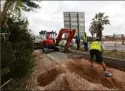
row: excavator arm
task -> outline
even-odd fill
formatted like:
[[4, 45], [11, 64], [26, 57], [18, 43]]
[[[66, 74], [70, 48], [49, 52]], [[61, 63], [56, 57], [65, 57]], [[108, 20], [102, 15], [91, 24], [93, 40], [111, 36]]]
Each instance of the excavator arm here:
[[69, 35], [67, 39], [67, 41], [65, 45], [65, 50], [67, 47], [67, 50], [71, 42], [73, 37], [74, 37], [76, 30], [74, 28], [69, 34]]
[[70, 31], [69, 29], [61, 29], [59, 32], [58, 36], [56, 40], [56, 45], [60, 45], [59, 44], [62, 38], [63, 33], [69, 33], [69, 35], [67, 39], [67, 41], [65, 45], [65, 48], [63, 48], [67, 50], [73, 37], [74, 37], [76, 30], [74, 29]]

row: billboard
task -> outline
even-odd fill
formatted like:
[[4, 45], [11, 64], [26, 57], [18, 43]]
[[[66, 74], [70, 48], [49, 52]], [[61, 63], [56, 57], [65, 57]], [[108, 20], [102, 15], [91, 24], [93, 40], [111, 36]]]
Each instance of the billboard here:
[[[71, 30], [72, 29], [76, 29], [77, 32], [75, 33], [75, 37], [76, 35], [82, 37], [84, 35], [85, 29], [85, 13], [83, 12], [63, 12], [64, 20], [64, 28], [67, 28]], [[69, 36], [67, 34], [64, 36]]]

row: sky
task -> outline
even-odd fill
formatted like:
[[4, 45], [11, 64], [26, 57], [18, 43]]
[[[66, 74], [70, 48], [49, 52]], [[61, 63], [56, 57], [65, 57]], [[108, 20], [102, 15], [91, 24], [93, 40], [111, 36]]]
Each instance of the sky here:
[[121, 34], [125, 34], [125, 1], [40, 1], [42, 2], [38, 3], [41, 7], [40, 9], [36, 9], [35, 11], [29, 12], [24, 12], [23, 15], [27, 17], [28, 17], [29, 23], [29, 27], [35, 35], [38, 35], [41, 30], [45, 30], [49, 31], [53, 30], [58, 32], [60, 29], [64, 27], [63, 14], [63, 12], [85, 12], [85, 30], [89, 36], [90, 34], [89, 29], [90, 23], [92, 19], [95, 15], [96, 13], [103, 12], [110, 17], [109, 18], [111, 24], [106, 26], [105, 27], [103, 31], [103, 35]]

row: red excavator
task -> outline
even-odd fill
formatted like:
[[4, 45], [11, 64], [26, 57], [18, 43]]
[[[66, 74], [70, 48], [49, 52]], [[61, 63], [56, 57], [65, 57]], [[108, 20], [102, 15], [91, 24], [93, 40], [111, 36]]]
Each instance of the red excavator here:
[[66, 52], [67, 51], [73, 37], [74, 37], [76, 30], [74, 29], [71, 30], [67, 29], [61, 29], [59, 32], [59, 33], [55, 42], [53, 41], [53, 37], [52, 39], [49, 35], [45, 36], [48, 38], [42, 41], [42, 51], [46, 53], [48, 53], [48, 49], [53, 49], [55, 51], [59, 51], [59, 47], [58, 47], [60, 42], [62, 38], [62, 36], [64, 33], [68, 33], [68, 35], [66, 43], [64, 47], [64, 51]]

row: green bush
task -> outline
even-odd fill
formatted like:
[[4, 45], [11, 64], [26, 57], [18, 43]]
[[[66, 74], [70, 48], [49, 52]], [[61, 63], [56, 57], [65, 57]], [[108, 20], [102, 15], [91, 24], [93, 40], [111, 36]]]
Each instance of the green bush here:
[[[9, 79], [12, 78], [16, 78], [14, 79], [20, 78], [24, 76], [30, 71], [34, 64], [34, 60], [32, 54], [32, 53], [34, 49], [33, 43], [34, 44], [31, 36], [28, 31], [27, 27], [23, 26], [21, 29], [20, 24], [21, 21], [21, 25], [26, 25], [26, 22], [28, 21], [23, 20], [19, 20], [15, 22], [10, 19], [9, 19], [8, 23], [9, 27], [9, 32], [10, 34], [7, 40], [1, 42], [1, 65], [2, 63], [1, 68], [1, 72], [2, 80], [1, 78], [2, 83], [3, 83]], [[10, 21], [12, 22], [9, 22]]]
[[9, 41], [5, 41], [1, 43], [1, 70], [2, 82], [7, 81], [5, 80], [9, 79], [9, 76], [8, 75], [10, 71], [10, 67], [9, 67], [13, 62], [15, 57], [14, 56], [14, 51], [12, 49], [12, 45]]

